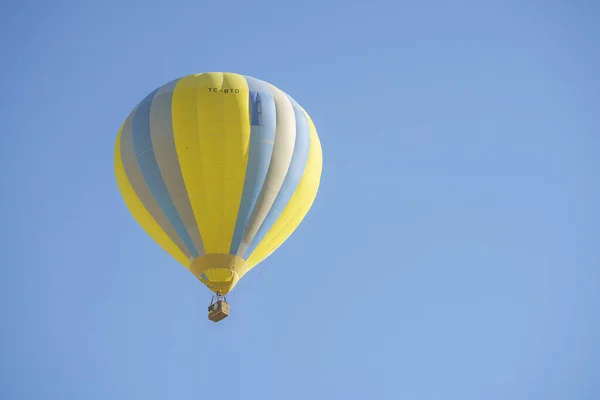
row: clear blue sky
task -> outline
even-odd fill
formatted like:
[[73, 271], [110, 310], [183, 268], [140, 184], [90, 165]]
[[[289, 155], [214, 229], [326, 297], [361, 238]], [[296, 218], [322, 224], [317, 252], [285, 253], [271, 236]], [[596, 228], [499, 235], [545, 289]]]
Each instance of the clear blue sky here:
[[[596, 1], [348, 1], [261, 2], [185, 1], [10, 1], [0, 6], [1, 85], [0, 110], [2, 208], [2, 239], [0, 293], [0, 398], [8, 400], [51, 399], [229, 399], [588, 400], [600, 400], [600, 53], [600, 4]], [[230, 297], [233, 316], [216, 325], [206, 319], [210, 291], [154, 243], [133, 220], [119, 194], [113, 174], [113, 147], [118, 129], [134, 105], [150, 91], [176, 77], [202, 71], [233, 71], [269, 81], [292, 95], [312, 115], [322, 142], [325, 164], [317, 202], [297, 231], [279, 250], [244, 278]]]

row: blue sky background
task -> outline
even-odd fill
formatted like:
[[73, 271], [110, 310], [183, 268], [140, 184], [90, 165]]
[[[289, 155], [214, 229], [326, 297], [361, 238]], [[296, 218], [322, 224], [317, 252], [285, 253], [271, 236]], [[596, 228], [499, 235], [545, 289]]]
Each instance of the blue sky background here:
[[[53, 1], [7, 1], [0, 6], [0, 84], [0, 175], [3, 196], [0, 265], [0, 398], [5, 399], [317, 399], [600, 400], [600, 38], [600, 4], [596, 1], [313, 1]], [[113, 147], [119, 126], [138, 101], [155, 88], [176, 77], [202, 71], [234, 71], [270, 81], [296, 98], [312, 116], [323, 144], [324, 168], [318, 200], [298, 230], [279, 250], [244, 278], [230, 297], [233, 316], [216, 325], [206, 319], [211, 292], [149, 239], [129, 214], [117, 188], [113, 172]]]

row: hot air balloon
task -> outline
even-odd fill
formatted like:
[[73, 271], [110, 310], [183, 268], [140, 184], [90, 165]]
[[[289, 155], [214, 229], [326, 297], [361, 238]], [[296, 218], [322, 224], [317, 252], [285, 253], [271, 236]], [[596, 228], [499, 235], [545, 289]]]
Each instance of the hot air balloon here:
[[214, 293], [209, 310], [209, 318], [215, 322], [229, 315], [229, 306], [224, 298], [247, 272], [264, 260], [284, 242], [298, 226], [311, 207], [317, 195], [322, 168], [322, 150], [315, 126], [306, 111], [290, 96], [268, 82], [234, 73], [210, 72], [190, 75], [176, 79], [154, 90], [133, 109], [119, 130], [115, 147], [115, 174], [120, 192], [130, 212], [151, 238], [195, 276]]

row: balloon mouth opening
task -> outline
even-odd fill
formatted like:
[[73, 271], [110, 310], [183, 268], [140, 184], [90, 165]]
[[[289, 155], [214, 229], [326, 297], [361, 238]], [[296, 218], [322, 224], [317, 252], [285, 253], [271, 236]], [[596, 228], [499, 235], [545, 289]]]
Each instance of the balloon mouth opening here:
[[216, 293], [226, 294], [234, 288], [243, 275], [247, 272], [248, 266], [245, 260], [238, 256], [227, 254], [206, 254], [193, 260], [189, 268], [192, 273], [206, 286], [212, 291]]

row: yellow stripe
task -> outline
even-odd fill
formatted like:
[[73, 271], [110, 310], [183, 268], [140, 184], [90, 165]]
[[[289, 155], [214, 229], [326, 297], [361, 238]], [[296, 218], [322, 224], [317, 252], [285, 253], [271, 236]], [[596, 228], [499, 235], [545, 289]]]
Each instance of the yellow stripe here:
[[207, 254], [218, 253], [229, 253], [237, 216], [241, 200], [247, 163], [250, 134], [250, 127], [248, 105], [248, 88], [246, 80], [240, 75], [229, 73], [205, 73], [182, 78], [178, 83], [173, 94], [172, 112], [174, 139], [183, 177], [192, 207]]
[[129, 210], [135, 219], [152, 239], [156, 242], [168, 253], [188, 269], [190, 262], [184, 254], [173, 242], [152, 217], [140, 200], [133, 189], [125, 173], [120, 151], [121, 137], [123, 126], [120, 127], [117, 138], [115, 148], [115, 174], [118, 186], [124, 200]]
[[315, 126], [308, 114], [304, 111], [310, 126], [310, 150], [305, 171], [297, 188], [289, 202], [282, 213], [264, 238], [247, 260], [250, 269], [255, 266], [267, 257], [281, 245], [292, 233], [296, 229], [308, 212], [315, 200], [320, 182], [322, 167], [322, 150]]

